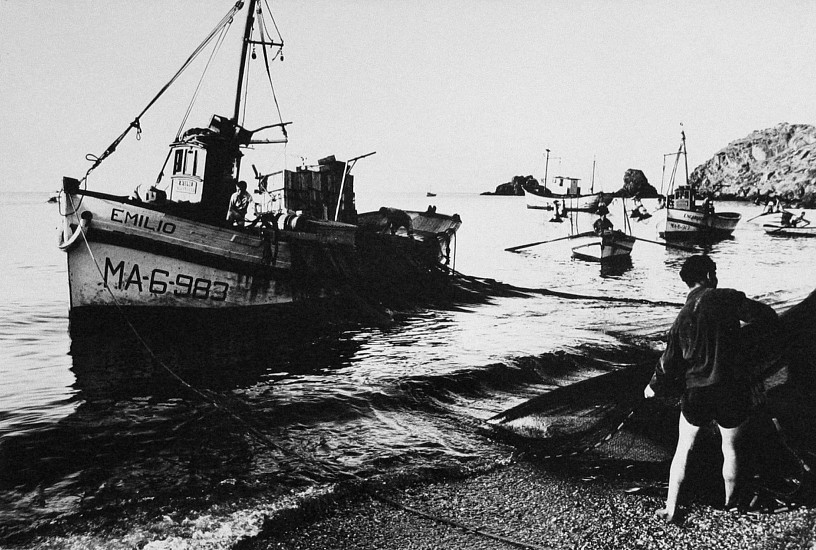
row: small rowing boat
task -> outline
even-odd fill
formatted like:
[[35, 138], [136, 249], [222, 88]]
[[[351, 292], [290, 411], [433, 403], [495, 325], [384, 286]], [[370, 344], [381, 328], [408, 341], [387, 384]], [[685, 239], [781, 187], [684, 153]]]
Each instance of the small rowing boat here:
[[629, 260], [636, 238], [621, 231], [617, 230], [603, 232], [599, 237], [592, 238], [590, 242], [573, 247], [572, 252], [573, 257], [580, 260], [604, 263]]
[[816, 226], [788, 226], [770, 223], [767, 223], [762, 226], [765, 232], [770, 235], [790, 237], [816, 237]]

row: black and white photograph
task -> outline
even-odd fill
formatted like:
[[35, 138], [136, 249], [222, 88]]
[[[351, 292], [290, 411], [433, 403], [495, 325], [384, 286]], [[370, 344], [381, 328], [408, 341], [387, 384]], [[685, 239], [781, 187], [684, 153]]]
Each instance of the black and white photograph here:
[[810, 1], [416, 0], [0, 0], [0, 156], [7, 166], [0, 178], [0, 548], [11, 550], [504, 550], [686, 550], [711, 549], [814, 550], [816, 544], [816, 3]]

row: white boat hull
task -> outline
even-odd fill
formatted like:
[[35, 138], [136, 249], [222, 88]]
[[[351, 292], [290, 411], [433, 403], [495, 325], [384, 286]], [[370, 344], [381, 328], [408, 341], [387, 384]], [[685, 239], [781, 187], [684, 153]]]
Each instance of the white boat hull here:
[[83, 244], [68, 253], [68, 266], [71, 307], [90, 306], [136, 306], [186, 308], [222, 308], [280, 304], [294, 301], [291, 289], [270, 277], [259, 277], [201, 265], [175, 258], [104, 243], [91, 242], [89, 247]]
[[772, 235], [791, 237], [816, 237], [816, 226], [809, 226], [797, 227], [785, 226], [778, 224], [768, 223], [763, 225], [763, 229], [767, 234]]
[[731, 236], [741, 217], [738, 213], [728, 212], [709, 214], [699, 211], [695, 211], [672, 208], [667, 208], [661, 211], [665, 215], [658, 223], [658, 233], [661, 238], [671, 239], [716, 238], [726, 238]]
[[556, 201], [568, 211], [581, 211], [594, 212], [598, 207], [601, 201], [601, 193], [585, 195], [553, 194], [542, 194], [536, 193], [528, 189], [523, 189], [527, 207], [529, 209], [541, 209], [552, 210]]

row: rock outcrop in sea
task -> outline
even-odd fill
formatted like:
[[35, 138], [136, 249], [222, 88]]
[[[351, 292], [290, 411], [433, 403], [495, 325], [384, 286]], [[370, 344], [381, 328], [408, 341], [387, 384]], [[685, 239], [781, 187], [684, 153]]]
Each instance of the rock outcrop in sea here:
[[816, 127], [811, 125], [782, 123], [769, 129], [755, 131], [744, 138], [734, 141], [718, 152], [708, 161], [694, 169], [689, 177], [690, 183], [698, 185], [702, 194], [709, 194], [722, 199], [747, 200], [765, 200], [771, 198], [779, 198], [783, 204], [811, 208], [816, 207]]
[[623, 187], [612, 195], [616, 196], [629, 198], [637, 196], [641, 198], [653, 197], [657, 197], [659, 194], [656, 188], [650, 184], [647, 178], [642, 170], [630, 168], [625, 171], [623, 178]]
[[538, 180], [531, 175], [523, 176], [517, 175], [509, 182], [501, 184], [497, 186], [495, 192], [484, 192], [480, 195], [489, 195], [520, 196], [524, 195], [523, 188], [525, 186], [532, 186], [534, 187], [538, 185]]

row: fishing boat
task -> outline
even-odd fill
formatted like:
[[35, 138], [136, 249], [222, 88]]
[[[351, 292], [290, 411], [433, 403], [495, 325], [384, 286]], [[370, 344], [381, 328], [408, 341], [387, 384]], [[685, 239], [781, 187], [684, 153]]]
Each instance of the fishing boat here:
[[[450, 248], [462, 219], [436, 212], [402, 213], [410, 220], [411, 232], [393, 230], [390, 218], [379, 211], [357, 215], [351, 167], [374, 152], [341, 162], [330, 155], [314, 165], [263, 173], [252, 164], [254, 176], [246, 177], [241, 169], [244, 157], [287, 142], [287, 129], [274, 98], [270, 62], [282, 56], [283, 42], [265, 2], [248, 0], [231, 117], [214, 114], [208, 124], [181, 130], [176, 121], [168, 121], [168, 127], [179, 128], [155, 183], [132, 181], [137, 190], [129, 197], [88, 189], [88, 175], [111, 155], [132, 129], [142, 134], [139, 120], [198, 54], [210, 46], [216, 51], [245, 2], [237, 1], [213, 31], [169, 82], [101, 156], [88, 158], [93, 163], [83, 178], [64, 177], [60, 198], [61, 229], [59, 246], [67, 255], [71, 312], [128, 308], [208, 311], [303, 304], [352, 295], [387, 307], [388, 293], [396, 289], [401, 299], [449, 274]], [[271, 89], [265, 103], [277, 117], [247, 127], [247, 87], [250, 71], [259, 69]], [[228, 218], [227, 214], [240, 192], [237, 183], [254, 178], [257, 184], [246, 211]]]
[[[603, 193], [594, 193], [594, 174], [595, 166], [593, 161], [593, 180], [591, 184], [592, 191], [588, 194], [581, 194], [580, 179], [564, 176], [554, 176], [553, 181], [553, 189], [548, 188], [548, 167], [550, 150], [546, 149], [545, 171], [543, 184], [521, 185], [528, 209], [560, 210], [562, 212], [570, 211], [589, 212], [595, 212], [600, 204], [608, 204], [612, 197], [604, 197]], [[561, 204], [558, 208], [555, 203]]]
[[545, 185], [532, 185], [522, 186], [528, 209], [543, 209], [550, 210], [554, 209], [556, 201], [560, 203], [561, 208], [565, 211], [595, 212], [600, 204], [606, 204], [612, 197], [600, 193], [581, 194], [580, 179], [564, 176], [554, 176], [553, 181], [554, 190]]
[[[668, 239], [710, 239], [727, 238], [731, 236], [741, 217], [740, 213], [730, 212], [716, 212], [712, 201], [708, 198], [703, 199], [698, 193], [696, 186], [690, 185], [688, 177], [688, 166], [685, 134], [683, 130], [680, 148], [676, 154], [674, 168], [672, 172], [667, 195], [666, 207], [661, 213], [661, 217], [658, 221], [658, 233], [661, 238]], [[675, 187], [678, 164], [681, 155], [684, 159], [685, 171], [685, 184]]]

